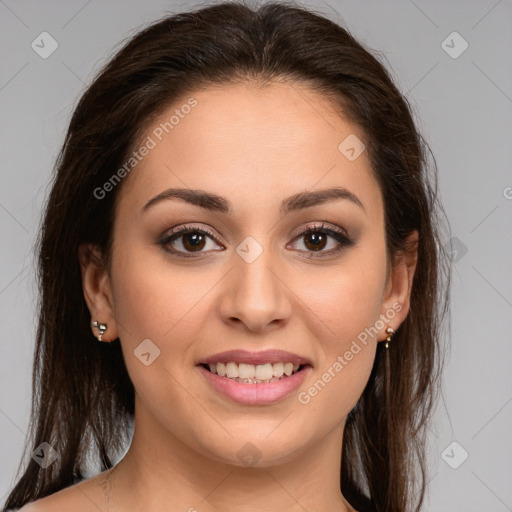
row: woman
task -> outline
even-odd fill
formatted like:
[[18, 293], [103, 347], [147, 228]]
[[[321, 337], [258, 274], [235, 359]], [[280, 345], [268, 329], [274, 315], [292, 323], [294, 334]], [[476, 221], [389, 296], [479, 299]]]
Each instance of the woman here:
[[[63, 510], [150, 511], [403, 511], [420, 510], [426, 487], [424, 451], [425, 431], [436, 394], [440, 365], [439, 332], [447, 307], [449, 274], [441, 254], [437, 196], [427, 174], [426, 146], [416, 128], [409, 107], [382, 65], [342, 27], [302, 7], [273, 3], [254, 9], [238, 3], [224, 3], [164, 18], [133, 37], [103, 69], [81, 99], [73, 115], [60, 157], [40, 236], [39, 257], [41, 301], [35, 358], [34, 401], [29, 463], [4, 506], [34, 512]], [[100, 461], [103, 473], [84, 480], [87, 461]], [[131, 420], [135, 428], [128, 451], [112, 470], [113, 461], [126, 444]]]

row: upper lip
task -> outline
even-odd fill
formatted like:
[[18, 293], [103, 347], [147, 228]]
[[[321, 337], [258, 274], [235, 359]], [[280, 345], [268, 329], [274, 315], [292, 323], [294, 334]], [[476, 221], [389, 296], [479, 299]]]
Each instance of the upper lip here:
[[242, 350], [232, 350], [221, 352], [201, 360], [199, 364], [211, 364], [232, 362], [256, 365], [270, 363], [276, 363], [281, 362], [285, 363], [289, 362], [294, 364], [311, 365], [311, 363], [309, 359], [293, 353], [276, 349], [270, 349], [265, 351], [253, 352]]

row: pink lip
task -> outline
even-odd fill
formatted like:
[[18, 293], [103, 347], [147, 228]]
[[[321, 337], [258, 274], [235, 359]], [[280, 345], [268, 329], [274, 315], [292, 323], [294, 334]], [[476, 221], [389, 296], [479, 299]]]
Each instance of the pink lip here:
[[252, 352], [244, 350], [231, 350], [216, 354], [200, 361], [199, 364], [211, 364], [232, 362], [257, 365], [261, 364], [282, 362], [285, 363], [290, 362], [294, 364], [308, 365], [313, 366], [310, 360], [304, 357], [289, 352], [276, 349], [270, 349], [264, 351], [256, 352]]
[[[217, 374], [212, 373], [200, 364], [199, 369], [205, 377], [209, 384], [219, 392], [231, 399], [240, 403], [252, 405], [263, 405], [275, 402], [283, 398], [291, 393], [301, 385], [308, 373], [312, 370], [312, 366], [306, 366], [299, 371], [288, 377], [284, 376], [280, 380], [269, 383], [263, 383], [249, 384], [235, 381], [226, 377], [221, 377]], [[288, 359], [287, 362], [293, 362]]]

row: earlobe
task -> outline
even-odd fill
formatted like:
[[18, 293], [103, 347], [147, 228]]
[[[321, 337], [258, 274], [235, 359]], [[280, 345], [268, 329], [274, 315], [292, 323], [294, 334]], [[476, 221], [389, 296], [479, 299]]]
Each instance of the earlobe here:
[[78, 256], [81, 269], [83, 294], [91, 315], [91, 329], [95, 338], [101, 333], [98, 327], [94, 327], [93, 322], [97, 322], [97, 326], [102, 325], [108, 326], [108, 331], [104, 333], [110, 340], [99, 337], [100, 341], [110, 341], [117, 338], [117, 328], [114, 319], [113, 297], [112, 296], [108, 272], [98, 248], [90, 244], [80, 244], [78, 251]]
[[[408, 315], [410, 307], [410, 299], [417, 262], [418, 254], [419, 235], [417, 231], [412, 231], [407, 239], [404, 251], [397, 255], [390, 273], [386, 287], [386, 293], [385, 300], [383, 301], [381, 314], [390, 319], [387, 326], [397, 330], [398, 328]], [[393, 309], [393, 315], [387, 315]], [[386, 339], [386, 334], [384, 334], [382, 339]]]

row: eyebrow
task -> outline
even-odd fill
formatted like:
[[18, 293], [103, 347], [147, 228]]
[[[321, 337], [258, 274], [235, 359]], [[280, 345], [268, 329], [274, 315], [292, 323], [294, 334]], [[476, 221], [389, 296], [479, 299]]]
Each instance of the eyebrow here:
[[[231, 214], [233, 209], [229, 201], [225, 198], [216, 194], [202, 190], [193, 189], [171, 188], [162, 192], [151, 199], [142, 207], [141, 213], [143, 213], [158, 203], [165, 200], [178, 199], [199, 207], [212, 211], [219, 212], [225, 214]], [[366, 212], [365, 208], [359, 198], [347, 189], [342, 187], [331, 188], [314, 191], [304, 191], [293, 195], [282, 201], [280, 208], [280, 212], [282, 215], [308, 208], [331, 201], [342, 199], [347, 200], [360, 207]]]

